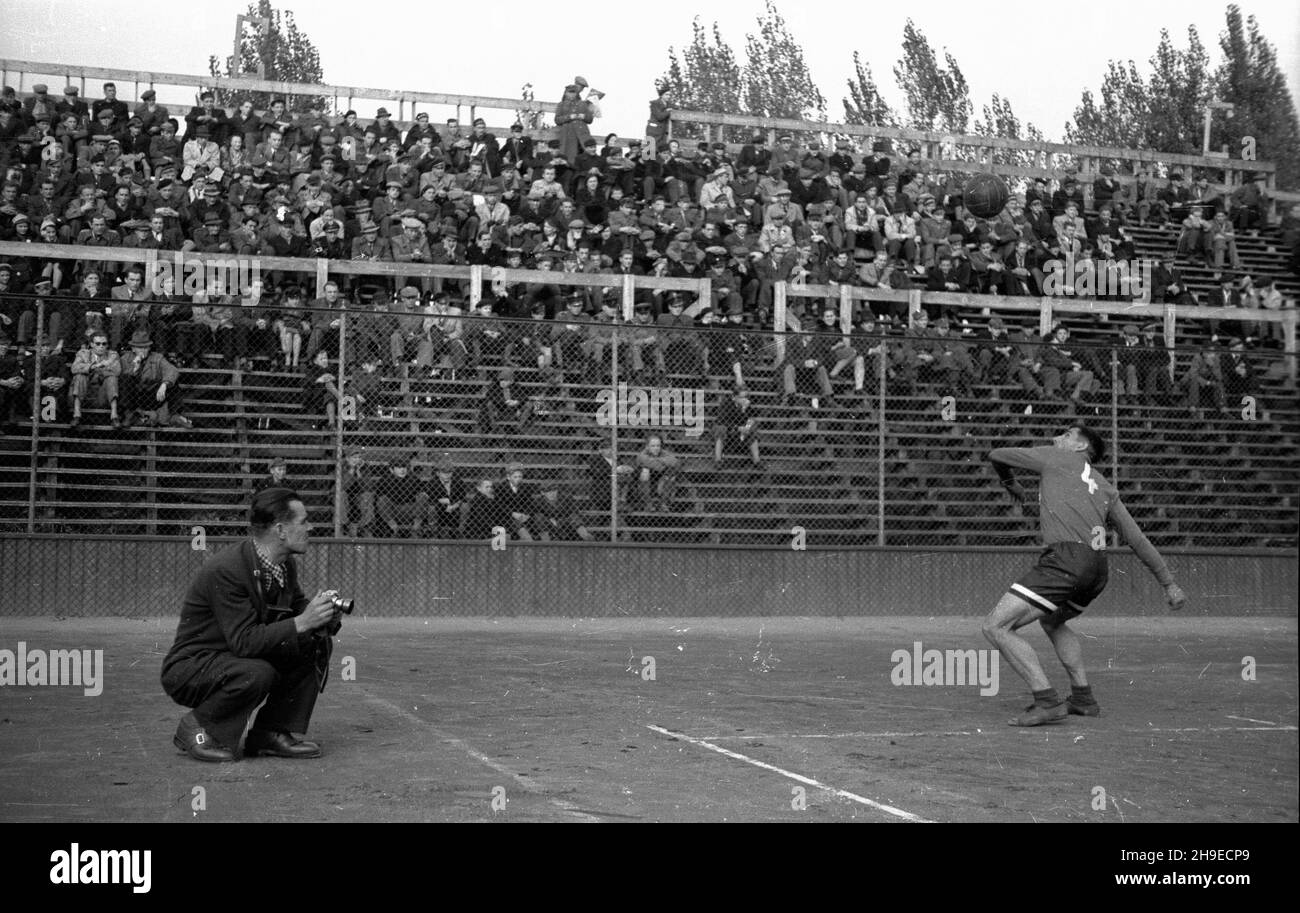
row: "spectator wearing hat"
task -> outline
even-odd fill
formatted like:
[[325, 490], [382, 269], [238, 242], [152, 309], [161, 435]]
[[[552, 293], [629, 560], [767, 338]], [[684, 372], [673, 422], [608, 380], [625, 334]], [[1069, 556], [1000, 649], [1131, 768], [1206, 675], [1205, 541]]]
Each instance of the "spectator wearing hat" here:
[[480, 117], [473, 120], [471, 132], [468, 138], [470, 143], [467, 153], [468, 160], [472, 162], [476, 161], [480, 163], [486, 176], [490, 178], [500, 173], [500, 148], [497, 138], [486, 129], [486, 121]]
[[[511, 126], [509, 134], [502, 143], [499, 152], [499, 160], [501, 164], [511, 164], [522, 170], [533, 159], [535, 152], [533, 139], [525, 135], [522, 124], [517, 123]], [[499, 166], [495, 173], [500, 174]]]
[[167, 108], [157, 103], [156, 90], [148, 89], [141, 94], [141, 102], [136, 105], [133, 116], [140, 119], [143, 133], [151, 138], [161, 135], [161, 127], [171, 119]]
[[900, 259], [910, 266], [913, 271], [919, 274], [925, 273], [920, 261], [920, 253], [921, 236], [915, 219], [907, 213], [905, 205], [899, 201], [892, 206], [890, 215], [886, 221], [884, 233], [887, 250], [891, 259]]
[[1216, 212], [1206, 232], [1208, 240], [1208, 246], [1213, 258], [1213, 265], [1216, 270], [1223, 270], [1225, 255], [1232, 270], [1240, 270], [1241, 263], [1236, 244], [1236, 235], [1233, 225], [1225, 211]]
[[417, 456], [413, 453], [405, 458], [397, 457], [390, 462], [387, 474], [376, 480], [376, 511], [380, 532], [395, 538], [420, 538], [430, 520], [429, 495], [425, 482], [412, 472]]
[[981, 328], [976, 335], [976, 359], [983, 382], [998, 385], [1010, 384], [1015, 376], [1018, 361], [1015, 347], [1012, 343], [1009, 333], [1001, 317], [993, 315], [985, 327]]
[[1047, 397], [1066, 399], [1066, 387], [1070, 390], [1068, 398], [1077, 404], [1083, 396], [1092, 391], [1094, 372], [1086, 369], [1068, 344], [1070, 333], [1066, 326], [1057, 326], [1040, 348], [1037, 359], [1041, 364], [1042, 384]]
[[189, 428], [192, 424], [181, 412], [181, 393], [179, 387], [179, 370], [160, 353], [153, 350], [153, 344], [147, 330], [137, 329], [129, 339], [129, 349], [120, 359], [119, 387], [121, 406], [124, 411], [123, 425], [127, 427], [137, 420], [144, 424], [171, 424]]
[[221, 146], [213, 139], [213, 128], [205, 124], [198, 124], [192, 128], [181, 150], [181, 158], [182, 166], [181, 179], [186, 182], [191, 181], [196, 173], [202, 168], [204, 173], [212, 175], [212, 181], [220, 181], [225, 174], [221, 170]]
[[1121, 403], [1136, 404], [1141, 401], [1142, 393], [1140, 378], [1144, 370], [1147, 357], [1140, 344], [1139, 327], [1134, 324], [1127, 324], [1121, 329], [1120, 346], [1114, 351], [1118, 367], [1118, 384], [1117, 395]]
[[[67, 406], [65, 398], [68, 394], [71, 375], [67, 360], [63, 353], [53, 350], [50, 337], [43, 333], [37, 336], [33, 345], [21, 359], [20, 370], [23, 380], [15, 404], [22, 414], [29, 415], [33, 399], [37, 397], [43, 416], [52, 408], [54, 421], [59, 421], [58, 416], [66, 412]], [[40, 379], [38, 396], [37, 387], [38, 359]], [[3, 420], [4, 410], [0, 407], [0, 420]]]
[[1269, 202], [1264, 179], [1260, 174], [1253, 174], [1234, 191], [1231, 198], [1232, 224], [1240, 231], [1256, 231], [1258, 227], [1267, 226]]
[[562, 489], [557, 480], [551, 479], [539, 484], [534, 506], [534, 519], [541, 541], [592, 541], [594, 537], [584, 524], [580, 505], [571, 493]]
[[[392, 259], [398, 263], [427, 264], [434, 261], [428, 240], [425, 224], [419, 219], [412, 216], [408, 216], [400, 218], [400, 231], [393, 232], [389, 241]], [[431, 279], [425, 277], [421, 281], [426, 290], [432, 285]]]
[[457, 475], [450, 457], [444, 454], [434, 459], [432, 467], [433, 477], [422, 480], [429, 499], [427, 521], [430, 537], [437, 539], [458, 539], [468, 492], [463, 482]]
[[338, 415], [337, 409], [343, 395], [338, 383], [338, 369], [331, 366], [329, 353], [322, 349], [316, 352], [315, 356], [309, 363], [303, 375], [303, 411], [305, 415], [313, 417], [325, 414], [325, 423], [315, 422], [312, 430], [331, 429], [336, 428]]
[[714, 466], [720, 469], [725, 454], [748, 454], [753, 468], [760, 470], [764, 469], [760, 452], [760, 431], [759, 424], [748, 390], [743, 384], [737, 383], [720, 402], [714, 425]]
[[351, 446], [345, 451], [345, 463], [342, 473], [341, 527], [350, 538], [366, 537], [373, 534], [372, 526], [375, 518], [375, 480], [367, 469], [363, 447]]
[[524, 541], [531, 541], [540, 535], [541, 530], [536, 510], [538, 492], [535, 485], [524, 481], [524, 469], [521, 463], [511, 462], [506, 467], [504, 479], [495, 486], [496, 499], [502, 511], [509, 520], [507, 528], [512, 538]]
[[581, 87], [575, 84], [566, 86], [562, 97], [556, 108], [554, 118], [559, 132], [560, 152], [568, 161], [574, 162], [590, 137], [589, 124], [594, 120], [592, 109], [580, 98]]
[[[1226, 309], [1241, 309], [1244, 305], [1243, 297], [1238, 284], [1238, 277], [1234, 273], [1226, 272], [1217, 276], [1217, 286], [1209, 290], [1206, 297], [1206, 307]], [[1211, 342], [1218, 343], [1221, 326], [1221, 318], [1212, 318], [1207, 322], [1211, 337]], [[1234, 321], [1229, 323], [1225, 332], [1243, 335], [1241, 326]]]
[[72, 380], [71, 391], [73, 412], [70, 424], [76, 428], [82, 421], [82, 402], [88, 399], [94, 407], [101, 408], [107, 403], [110, 411], [110, 421], [113, 427], [120, 428], [122, 424], [118, 409], [120, 362], [117, 352], [110, 348], [108, 337], [101, 333], [93, 334], [88, 346], [78, 351], [71, 368]]
[[1179, 386], [1186, 394], [1185, 404], [1195, 418], [1203, 417], [1204, 395], [1209, 393], [1218, 412], [1227, 412], [1224, 379], [1217, 344], [1211, 343], [1202, 347], [1193, 358], [1189, 367]]
[[267, 474], [255, 480], [253, 484], [253, 490], [255, 494], [267, 489], [292, 487], [292, 482], [287, 480], [288, 467], [286, 458], [281, 455], [274, 455], [267, 461]]
[[158, 124], [158, 134], [151, 139], [149, 146], [148, 157], [149, 163], [156, 173], [164, 164], [173, 164], [182, 160], [183, 154], [183, 147], [181, 141], [176, 138], [176, 124], [174, 120], [168, 119]]

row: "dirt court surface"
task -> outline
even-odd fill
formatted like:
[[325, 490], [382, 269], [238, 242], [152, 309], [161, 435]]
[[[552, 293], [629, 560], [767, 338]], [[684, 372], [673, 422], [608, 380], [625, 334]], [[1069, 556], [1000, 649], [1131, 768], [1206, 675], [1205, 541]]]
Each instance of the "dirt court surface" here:
[[[0, 648], [104, 650], [104, 693], [90, 698], [77, 687], [0, 687], [0, 821], [866, 821], [1297, 822], [1297, 619], [1097, 618], [1077, 621], [1102, 715], [1029, 730], [1005, 725], [1028, 695], [1007, 663], [999, 663], [999, 693], [981, 697], [979, 687], [893, 685], [894, 650], [985, 648], [976, 619], [894, 618], [861, 619], [348, 619], [336, 644], [333, 669], [309, 732], [326, 750], [320, 761], [252, 759], [229, 764], [199, 764], [176, 752], [170, 741], [181, 713], [158, 685], [160, 664], [174, 634], [175, 620], [5, 618]], [[1046, 638], [1036, 628], [1030, 636], [1058, 690], [1069, 686]], [[1253, 657], [1255, 681], [1243, 681], [1243, 658]], [[344, 659], [355, 660], [355, 681], [343, 680]], [[207, 808], [192, 809], [199, 786]]]

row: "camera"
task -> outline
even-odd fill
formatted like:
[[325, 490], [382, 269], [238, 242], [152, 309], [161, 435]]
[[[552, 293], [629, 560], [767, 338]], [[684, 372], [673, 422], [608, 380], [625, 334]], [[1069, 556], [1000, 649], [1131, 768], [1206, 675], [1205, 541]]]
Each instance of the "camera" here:
[[352, 614], [354, 608], [355, 600], [342, 598], [336, 594], [331, 597], [331, 604], [335, 610], [348, 615]]

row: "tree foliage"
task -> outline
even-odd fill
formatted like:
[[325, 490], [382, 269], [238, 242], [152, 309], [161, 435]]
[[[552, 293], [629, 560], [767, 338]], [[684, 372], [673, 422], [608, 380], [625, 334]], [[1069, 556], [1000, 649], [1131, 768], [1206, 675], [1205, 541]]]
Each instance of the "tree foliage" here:
[[1254, 137], [1256, 157], [1276, 163], [1278, 186], [1286, 190], [1300, 187], [1300, 119], [1284, 73], [1278, 67], [1276, 50], [1263, 36], [1253, 15], [1244, 21], [1240, 9], [1234, 4], [1227, 9], [1225, 30], [1220, 34], [1219, 44], [1224, 57], [1213, 80], [1220, 98], [1236, 105], [1232, 118], [1215, 118], [1214, 146], [1226, 143], [1230, 155], [1241, 156], [1243, 137]]
[[769, 117], [820, 120], [826, 120], [826, 101], [811, 77], [801, 46], [790, 33], [783, 18], [771, 0], [766, 0], [764, 14], [757, 19], [758, 34], [746, 34], [747, 63], [744, 72], [744, 96], [747, 112], [752, 115]]
[[[240, 44], [239, 61], [234, 61], [227, 55], [210, 55], [209, 68], [211, 76], [240, 76], [257, 70], [259, 63], [263, 66], [265, 80], [323, 84], [324, 78], [319, 52], [308, 36], [297, 27], [293, 12], [276, 10], [268, 0], [258, 0], [257, 4], [250, 4], [246, 16], [269, 19], [269, 28], [246, 29]], [[267, 107], [274, 96], [270, 93], [249, 91], [225, 91], [220, 93], [220, 104], [237, 105], [250, 99], [259, 110]], [[313, 101], [328, 103], [328, 97], [299, 95], [285, 98], [287, 109], [291, 112], [305, 112]]]
[[849, 97], [843, 99], [846, 123], [858, 125], [875, 125], [898, 126], [897, 115], [881, 95], [875, 81], [869, 64], [865, 64], [861, 59], [859, 53], [855, 51], [853, 57], [855, 77], [847, 82]]
[[[672, 106], [681, 109], [733, 114], [742, 114], [742, 73], [733, 50], [722, 38], [716, 20], [707, 32], [697, 16], [692, 23], [692, 40], [679, 57], [676, 49], [669, 47], [669, 65], [661, 80], [671, 88], [666, 97]], [[674, 124], [674, 135], [686, 137], [700, 137], [704, 135], [704, 125], [682, 122]]]
[[[980, 135], [1015, 140], [1042, 141], [1044, 137], [1041, 130], [1028, 121], [1023, 124], [1015, 114], [1010, 101], [994, 92], [990, 104], [982, 107], [982, 117], [977, 117], [974, 124], [974, 132]], [[1028, 165], [1033, 164], [1036, 157], [1033, 153], [1015, 150], [995, 149], [992, 153], [993, 160], [1000, 163]]]
[[956, 134], [968, 132], [972, 108], [967, 83], [955, 59], [946, 50], [944, 56], [946, 67], [941, 64], [925, 36], [910, 18], [904, 26], [903, 55], [892, 69], [898, 84], [905, 94], [907, 106], [907, 126], [918, 129], [935, 130]]

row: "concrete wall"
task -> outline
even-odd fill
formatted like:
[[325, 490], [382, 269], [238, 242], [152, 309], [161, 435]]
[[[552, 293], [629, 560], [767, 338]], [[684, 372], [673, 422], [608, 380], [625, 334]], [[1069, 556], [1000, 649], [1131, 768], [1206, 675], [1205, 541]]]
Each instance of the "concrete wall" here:
[[[532, 544], [492, 551], [487, 544], [315, 541], [302, 563], [305, 588], [336, 588], [357, 599], [357, 613], [383, 616], [490, 615], [565, 616], [800, 616], [977, 615], [986, 612], [1006, 588], [1032, 565], [1036, 551], [1019, 549], [960, 550], [805, 550]], [[95, 539], [40, 536], [0, 538], [0, 615], [117, 616], [177, 615], [187, 582], [205, 558], [186, 538]], [[1296, 555], [1171, 553], [1166, 557], [1190, 599], [1189, 615], [1297, 615]], [[1162, 614], [1165, 610], [1158, 585], [1135, 555], [1124, 548], [1110, 555], [1110, 586], [1088, 611], [1093, 616]], [[229, 542], [208, 541], [208, 549], [221, 549]]]

